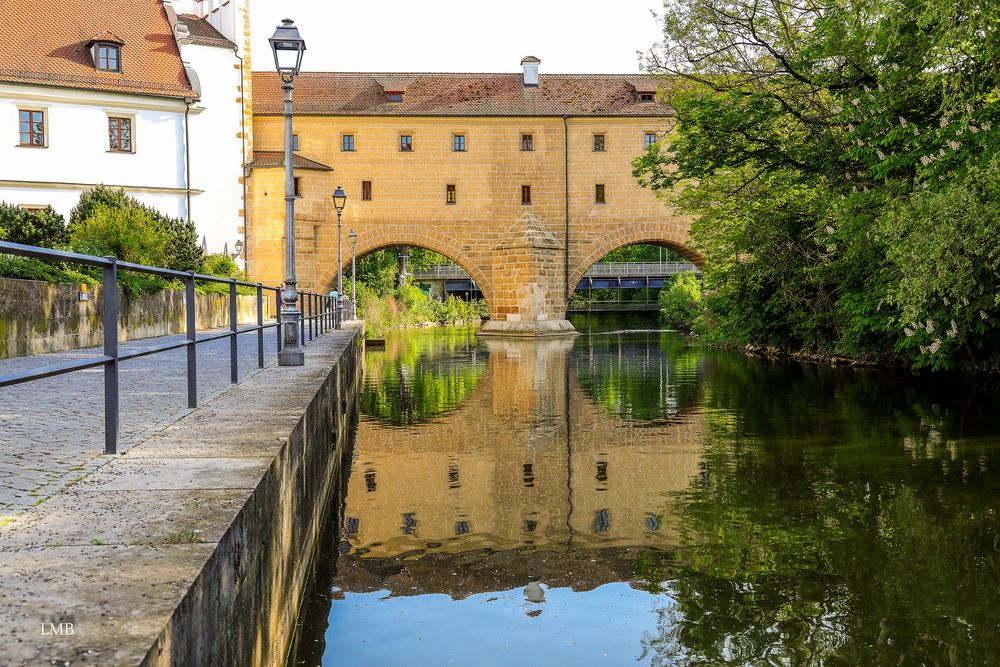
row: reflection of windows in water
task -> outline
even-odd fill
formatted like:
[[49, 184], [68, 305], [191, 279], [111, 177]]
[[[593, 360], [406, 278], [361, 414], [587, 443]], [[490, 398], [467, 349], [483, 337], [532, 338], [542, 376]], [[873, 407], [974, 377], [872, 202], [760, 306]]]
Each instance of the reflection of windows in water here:
[[702, 461], [698, 465], [700, 469], [699, 474], [699, 478], [701, 482], [707, 482], [709, 478], [709, 471], [707, 462]]
[[523, 527], [524, 532], [534, 532], [537, 527], [537, 520], [525, 520]]
[[403, 514], [403, 524], [402, 529], [403, 533], [408, 535], [413, 533], [417, 525], [417, 521], [414, 517], [415, 512], [408, 512]]
[[523, 482], [525, 487], [533, 487], [534, 485], [533, 464], [527, 463], [523, 465]]
[[647, 512], [645, 518], [645, 524], [647, 532], [654, 532], [658, 530], [660, 526], [660, 518], [654, 514]]
[[470, 529], [469, 525], [467, 521], [462, 520], [455, 523], [455, 531], [456, 535], [463, 535], [469, 533]]
[[359, 518], [347, 517], [345, 521], [345, 533], [347, 537], [352, 536], [358, 534], [359, 524]]
[[608, 463], [605, 461], [598, 461], [596, 471], [596, 480], [602, 482], [607, 482], [607, 471]]
[[610, 520], [607, 509], [602, 509], [595, 512], [594, 530], [597, 532], [608, 532]]
[[367, 492], [374, 492], [376, 489], [376, 474], [374, 469], [366, 469], [364, 475], [365, 483]]
[[457, 463], [449, 463], [448, 474], [449, 488], [457, 488], [461, 486], [459, 479], [459, 473]]

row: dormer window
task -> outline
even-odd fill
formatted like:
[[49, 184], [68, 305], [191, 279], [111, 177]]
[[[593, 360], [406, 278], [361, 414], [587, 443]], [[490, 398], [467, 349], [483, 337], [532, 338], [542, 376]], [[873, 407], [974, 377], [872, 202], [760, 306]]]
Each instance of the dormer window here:
[[655, 92], [638, 92], [638, 98], [640, 102], [651, 102], [655, 101]]
[[386, 100], [389, 102], [401, 102], [402, 100], [403, 93], [398, 91], [392, 92], [386, 92]]
[[96, 69], [100, 71], [117, 72], [121, 72], [121, 45], [108, 42], [97, 42], [94, 46]]

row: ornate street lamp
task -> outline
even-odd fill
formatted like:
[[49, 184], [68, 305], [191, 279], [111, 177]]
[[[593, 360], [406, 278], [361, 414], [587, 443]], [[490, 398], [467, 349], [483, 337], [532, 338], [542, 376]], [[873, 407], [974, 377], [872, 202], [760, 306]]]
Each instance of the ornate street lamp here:
[[233, 260], [237, 260], [242, 254], [243, 250], [243, 243], [241, 239], [238, 239], [235, 243], [235, 252], [230, 254], [230, 255]]
[[304, 364], [304, 355], [299, 337], [299, 324], [300, 314], [297, 307], [298, 295], [296, 285], [294, 230], [294, 185], [292, 147], [292, 101], [293, 79], [300, 71], [302, 59], [306, 46], [292, 20], [285, 18], [269, 40], [274, 55], [275, 65], [283, 83], [284, 99], [285, 149], [284, 155], [286, 218], [286, 276], [282, 293], [282, 329], [280, 333], [283, 342], [279, 355], [279, 366], [299, 366]]
[[357, 304], [356, 285], [356, 253], [357, 233], [352, 229], [349, 233], [348, 237], [352, 248], [352, 294], [351, 298], [352, 310], [352, 320], [356, 319], [356, 308]]
[[[337, 214], [337, 255], [338, 281], [337, 286], [338, 302], [337, 306], [339, 311], [343, 300], [342, 277], [342, 271], [343, 267], [342, 263], [341, 242], [342, 215], [346, 202], [347, 196], [341, 186], [338, 186], [332, 196]], [[340, 321], [338, 317], [337, 324], [337, 328], [340, 328]]]

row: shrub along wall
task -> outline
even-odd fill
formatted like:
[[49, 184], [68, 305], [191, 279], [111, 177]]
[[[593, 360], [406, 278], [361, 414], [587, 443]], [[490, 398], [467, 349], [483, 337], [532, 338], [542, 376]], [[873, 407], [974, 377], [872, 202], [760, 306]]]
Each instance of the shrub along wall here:
[[[0, 359], [103, 345], [101, 287], [91, 288], [89, 301], [79, 301], [79, 285], [4, 278], [0, 278]], [[183, 332], [185, 328], [184, 291], [164, 290], [155, 293], [129, 297], [119, 288], [119, 336], [121, 341]], [[196, 297], [196, 321], [198, 330], [229, 326], [229, 295], [198, 293]], [[243, 324], [256, 324], [256, 295], [238, 295], [238, 323]], [[264, 313], [265, 320], [273, 318], [274, 310], [273, 292], [265, 292]]]

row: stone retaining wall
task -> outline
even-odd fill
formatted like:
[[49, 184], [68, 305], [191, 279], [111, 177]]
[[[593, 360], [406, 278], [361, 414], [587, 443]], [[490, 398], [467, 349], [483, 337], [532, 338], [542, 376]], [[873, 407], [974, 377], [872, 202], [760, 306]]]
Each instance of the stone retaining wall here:
[[[91, 288], [88, 301], [79, 301], [80, 287], [76, 284], [0, 278], [0, 359], [98, 346], [103, 343], [101, 287]], [[152, 337], [183, 332], [185, 328], [184, 291], [166, 290], [132, 298], [119, 289], [119, 338], [125, 340]], [[196, 320], [198, 329], [209, 329], [227, 326], [229, 322], [229, 296], [219, 294], [196, 294]], [[238, 295], [238, 320], [240, 324], [256, 324], [256, 295]], [[265, 321], [274, 318], [274, 292], [265, 291], [264, 314]]]

